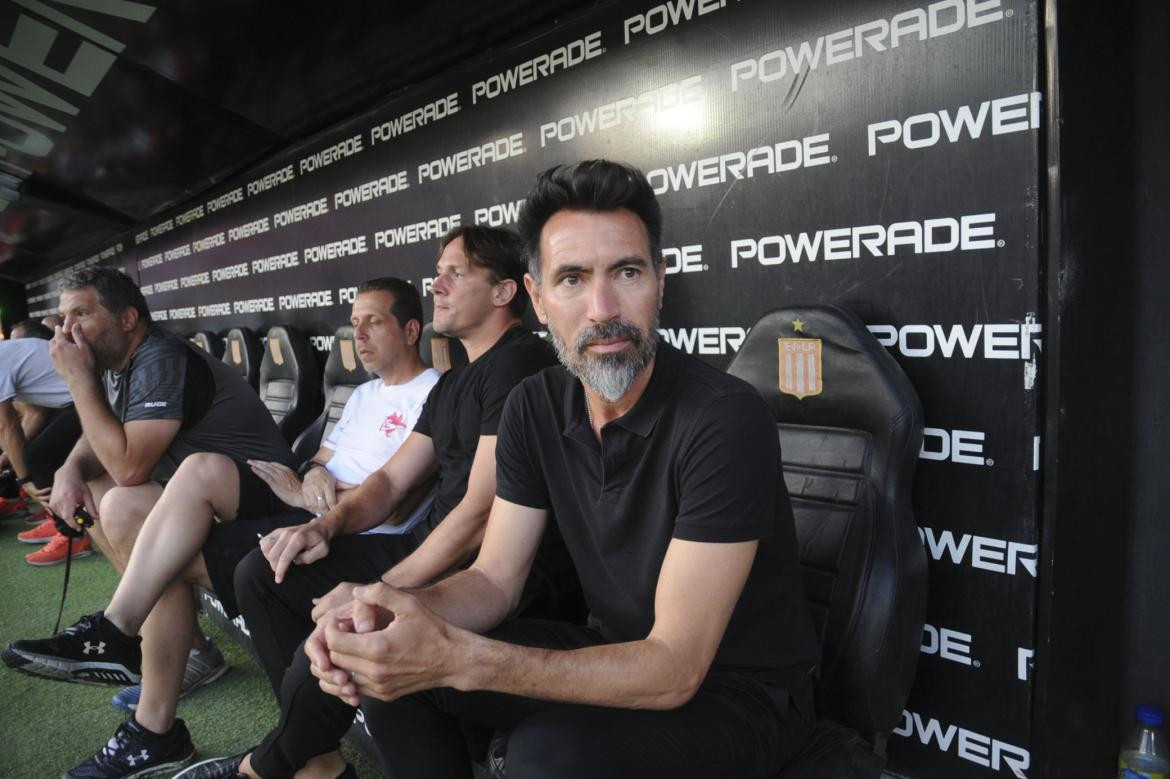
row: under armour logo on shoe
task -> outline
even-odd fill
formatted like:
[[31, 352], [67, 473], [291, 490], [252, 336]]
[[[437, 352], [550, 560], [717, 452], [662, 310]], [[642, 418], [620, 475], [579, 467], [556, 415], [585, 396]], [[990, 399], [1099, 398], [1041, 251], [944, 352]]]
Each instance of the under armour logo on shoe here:
[[135, 766], [140, 761], [144, 762], [149, 759], [150, 756], [147, 750], [143, 749], [137, 756], [133, 755], [127, 756], [126, 760], [130, 766]]
[[105, 641], [99, 642], [96, 646], [87, 641], [85, 641], [83, 649], [83, 653], [88, 655], [92, 652], [99, 654], [104, 654], [104, 650], [106, 645]]

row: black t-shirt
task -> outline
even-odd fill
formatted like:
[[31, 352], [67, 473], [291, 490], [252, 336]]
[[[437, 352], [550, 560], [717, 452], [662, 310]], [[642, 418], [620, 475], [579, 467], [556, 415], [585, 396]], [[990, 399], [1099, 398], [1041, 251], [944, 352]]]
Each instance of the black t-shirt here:
[[295, 459], [267, 409], [256, 393], [236, 372], [179, 337], [152, 327], [134, 352], [125, 370], [119, 374], [108, 370], [103, 376], [107, 400], [115, 416], [123, 423], [136, 420], [181, 419], [181, 426], [155, 467], [152, 479], [159, 482], [169, 479], [185, 457], [194, 452], [212, 452], [224, 454], [238, 460], [255, 459], [280, 462], [295, 468]]
[[428, 523], [432, 527], [444, 518], [462, 499], [466, 491], [470, 471], [480, 436], [496, 436], [503, 407], [510, 391], [523, 379], [556, 363], [555, 353], [537, 336], [518, 325], [505, 332], [493, 346], [473, 362], [445, 372], [432, 389], [413, 431], [432, 438], [440, 479]]
[[660, 343], [653, 372], [643, 396], [627, 414], [603, 427], [600, 445], [588, 425], [581, 384], [558, 366], [522, 382], [506, 404], [497, 439], [497, 496], [519, 505], [552, 510], [581, 580], [592, 623], [613, 643], [646, 638], [654, 622], [654, 598], [662, 561], [671, 538], [714, 543], [760, 539], [755, 561], [714, 659], [713, 668], [746, 672], [783, 686], [799, 683], [817, 661], [818, 649], [804, 596], [797, 557], [793, 516], [780, 468], [780, 450], [774, 421], [763, 400], [751, 386]]

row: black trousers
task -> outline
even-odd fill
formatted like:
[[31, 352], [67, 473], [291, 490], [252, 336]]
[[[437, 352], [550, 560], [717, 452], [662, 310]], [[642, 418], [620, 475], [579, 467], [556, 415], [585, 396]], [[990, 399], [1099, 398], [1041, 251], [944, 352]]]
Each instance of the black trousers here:
[[[331, 541], [329, 556], [311, 565], [290, 567], [282, 584], [276, 585], [271, 567], [257, 549], [249, 553], [235, 569], [235, 592], [261, 662], [281, 705], [281, 721], [252, 753], [251, 765], [263, 779], [290, 777], [312, 757], [336, 749], [352, 723], [357, 710], [320, 690], [301, 646], [315, 626], [311, 619], [312, 599], [325, 594], [340, 582], [373, 582], [417, 548], [432, 529], [422, 522], [411, 535], [338, 536]], [[546, 531], [521, 598], [521, 614], [582, 621], [586, 611], [579, 581], [558, 532]]]
[[[790, 691], [738, 673], [712, 671], [691, 701], [674, 711], [649, 711], [551, 703], [513, 695], [436, 689], [391, 702], [362, 699], [364, 721], [378, 748], [384, 774], [395, 778], [472, 777], [469, 743], [482, 744], [497, 730], [510, 731], [505, 754], [508, 779], [531, 777], [734, 777], [771, 776], [800, 751], [813, 729], [812, 680]], [[282, 682], [280, 723], [252, 753], [252, 767], [265, 779], [290, 778], [310, 757], [337, 749], [357, 710], [320, 690], [303, 651], [298, 651]], [[566, 650], [604, 643], [598, 632], [586, 627], [548, 621], [515, 620], [491, 632], [492, 637], [524, 645]]]
[[315, 626], [310, 616], [313, 608], [312, 600], [326, 594], [341, 582], [371, 583], [416, 549], [421, 542], [408, 532], [402, 535], [386, 534], [338, 536], [331, 541], [329, 555], [313, 564], [289, 566], [282, 584], [276, 584], [271, 566], [257, 547], [248, 553], [235, 568], [234, 580], [236, 597], [241, 611], [249, 627], [253, 644], [276, 695], [281, 698], [282, 680], [295, 654], [303, 655], [299, 648]]
[[[770, 777], [800, 751], [811, 733], [813, 716], [811, 677], [791, 691], [767, 684], [747, 674], [715, 670], [710, 672], [691, 702], [668, 712], [553, 703], [506, 694], [435, 689], [390, 702], [363, 700], [366, 725], [376, 741], [385, 773], [395, 779], [473, 776], [467, 747], [469, 731], [509, 731], [506, 750], [507, 778], [555, 777], [559, 779], [613, 777]], [[568, 650], [603, 643], [600, 633], [590, 628], [546, 621], [519, 620], [502, 625], [491, 636], [516, 644]]]
[[252, 754], [251, 765], [265, 779], [289, 778], [312, 757], [337, 749], [354, 718], [357, 709], [320, 690], [301, 645], [315, 626], [310, 616], [313, 606], [312, 599], [326, 594], [341, 582], [373, 582], [417, 548], [422, 541], [410, 533], [401, 535], [338, 536], [331, 541], [328, 556], [308, 566], [290, 566], [282, 584], [275, 584], [273, 570], [258, 548], [248, 553], [235, 569], [235, 593], [261, 663], [281, 704], [281, 720]]

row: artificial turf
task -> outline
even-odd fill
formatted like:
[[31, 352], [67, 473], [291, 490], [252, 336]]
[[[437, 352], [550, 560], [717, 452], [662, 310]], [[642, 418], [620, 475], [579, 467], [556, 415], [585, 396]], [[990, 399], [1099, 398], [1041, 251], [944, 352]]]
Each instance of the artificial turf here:
[[[26, 676], [0, 665], [0, 779], [40, 779], [60, 776], [103, 747], [124, 715], [109, 704], [117, 688], [63, 683]], [[186, 721], [200, 758], [235, 754], [257, 743], [278, 718], [278, 708], [264, 674], [249, 654], [202, 617], [203, 628], [212, 636], [232, 668], [222, 679], [180, 701], [178, 716]], [[21, 518], [0, 520], [0, 645], [19, 638], [39, 638], [51, 635], [61, 598], [64, 565], [36, 569], [25, 562], [24, 555], [38, 547], [18, 542], [15, 534], [29, 527]], [[118, 583], [115, 571], [96, 551], [91, 557], [74, 561], [62, 623], [66, 627], [80, 616], [104, 608]], [[376, 767], [345, 744], [342, 750], [363, 779], [380, 776]]]

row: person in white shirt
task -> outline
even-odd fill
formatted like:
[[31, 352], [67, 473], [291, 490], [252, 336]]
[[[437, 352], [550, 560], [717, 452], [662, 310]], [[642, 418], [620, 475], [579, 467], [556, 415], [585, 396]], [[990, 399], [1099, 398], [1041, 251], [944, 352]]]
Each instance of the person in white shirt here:
[[[421, 314], [410, 311], [411, 296], [417, 302], [418, 294], [408, 282], [383, 277], [359, 285], [351, 316], [357, 355], [364, 368], [378, 377], [356, 388], [345, 406], [341, 417], [314, 456], [302, 480], [280, 463], [251, 461], [252, 468], [286, 504], [320, 515], [335, 507], [346, 491], [355, 488], [392, 457], [412, 431], [439, 373], [422, 362], [418, 350]], [[409, 531], [428, 510], [430, 500], [424, 500], [400, 524], [384, 523], [365, 532], [401, 534]], [[395, 309], [401, 299], [407, 312], [400, 315]]]
[[[65, 383], [55, 370], [50, 356], [48, 339], [53, 335], [37, 322], [25, 321], [12, 328], [13, 340], [0, 341], [0, 451], [0, 467], [11, 467], [29, 494], [44, 492], [51, 484], [53, 470], [60, 465], [81, 432], [74, 415], [72, 425], [64, 425], [72, 430], [72, 439], [58, 442], [59, 457], [47, 459], [45, 467], [38, 469], [28, 462], [27, 446], [47, 428], [50, 422], [62, 417], [61, 410], [71, 408], [73, 400]], [[19, 503], [23, 510], [23, 500], [17, 499], [12, 503]], [[59, 436], [49, 435], [55, 441]]]
[[[356, 355], [363, 368], [376, 377], [356, 388], [344, 407], [341, 417], [300, 475], [279, 462], [249, 460], [249, 466], [291, 510], [240, 530], [224, 525], [215, 527], [202, 548], [212, 585], [230, 617], [239, 613], [232, 577], [237, 564], [256, 544], [256, 537], [276, 528], [299, 523], [330, 510], [396, 453], [413, 429], [440, 374], [423, 363], [418, 351], [422, 324], [421, 300], [416, 288], [404, 280], [386, 277], [369, 280], [358, 286], [351, 313]], [[429, 480], [401, 509], [379, 525], [366, 531], [367, 535], [403, 535], [428, 513], [431, 501]]]

